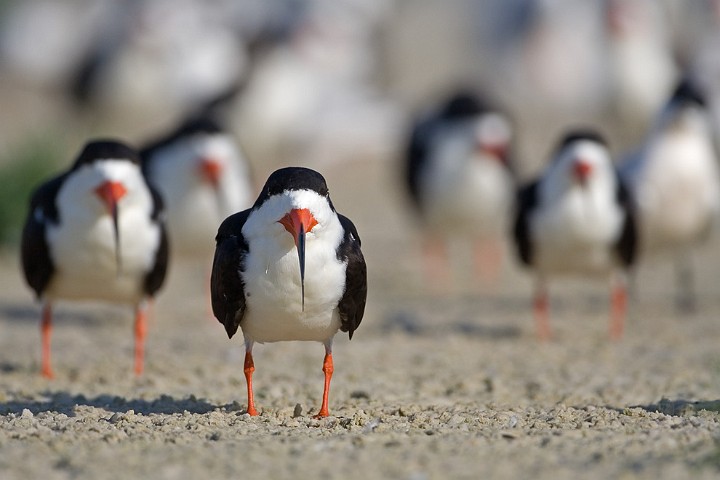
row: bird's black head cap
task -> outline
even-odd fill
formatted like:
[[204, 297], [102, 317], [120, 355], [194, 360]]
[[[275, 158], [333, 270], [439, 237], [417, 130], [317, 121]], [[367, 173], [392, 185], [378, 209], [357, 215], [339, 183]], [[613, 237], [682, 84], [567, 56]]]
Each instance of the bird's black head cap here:
[[258, 207], [267, 199], [275, 195], [281, 194], [285, 191], [298, 190], [311, 190], [325, 197], [329, 197], [329, 191], [324, 177], [318, 172], [309, 168], [299, 167], [288, 167], [277, 170], [270, 175], [257, 200], [254, 207]]
[[138, 152], [132, 147], [121, 141], [113, 139], [100, 139], [91, 141], [86, 144], [73, 165], [74, 170], [84, 165], [92, 163], [99, 160], [112, 159], [119, 159], [126, 160], [139, 165], [140, 159]]
[[177, 137], [186, 136], [197, 134], [215, 134], [222, 133], [223, 129], [219, 121], [210, 115], [201, 115], [189, 118], [180, 125], [174, 135]]
[[586, 128], [584, 129], [577, 129], [569, 131], [559, 142], [555, 150], [556, 156], [564, 149], [571, 144], [576, 142], [585, 140], [600, 144], [606, 147], [608, 146], [607, 142], [602, 134], [595, 130], [590, 128]]
[[202, 134], [213, 135], [223, 133], [224, 129], [218, 120], [213, 116], [209, 114], [192, 115], [187, 118], [179, 125], [175, 129], [161, 137], [147, 144], [140, 153], [141, 157], [146, 161], [150, 160], [156, 152], [184, 138]]
[[460, 120], [475, 116], [489, 110], [489, 106], [476, 94], [468, 90], [461, 90], [452, 95], [446, 102], [439, 113], [439, 117], [448, 120]]

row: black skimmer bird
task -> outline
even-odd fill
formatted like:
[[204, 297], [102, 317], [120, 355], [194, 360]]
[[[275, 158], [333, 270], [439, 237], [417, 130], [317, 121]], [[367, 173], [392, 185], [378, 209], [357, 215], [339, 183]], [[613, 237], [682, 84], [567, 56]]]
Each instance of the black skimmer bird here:
[[214, 246], [212, 240], [219, 224], [228, 216], [250, 206], [254, 189], [250, 178], [249, 165], [233, 135], [222, 128], [219, 122], [209, 115], [198, 115], [188, 119], [172, 132], [141, 149], [142, 168], [150, 182], [161, 192], [166, 208], [167, 224], [173, 248], [173, 254], [182, 257], [199, 257], [210, 260]]
[[609, 102], [616, 118], [622, 126], [625, 137], [644, 132], [655, 114], [670, 94], [678, 77], [678, 71], [672, 49], [668, 19], [663, 5], [648, 0], [607, 0], [603, 6], [605, 19], [603, 32], [607, 51], [607, 71], [609, 75]]
[[246, 350], [244, 366], [248, 395], [248, 414], [257, 415], [253, 397], [252, 380], [254, 369], [252, 350], [254, 343], [301, 340], [322, 342], [326, 348], [323, 369], [325, 381], [322, 405], [316, 417], [328, 417], [329, 386], [333, 371], [332, 342], [338, 330], [348, 333], [351, 339], [363, 316], [367, 294], [366, 267], [357, 230], [349, 219], [337, 213], [331, 201], [325, 180], [318, 172], [305, 168], [291, 167], [278, 170], [271, 174], [252, 208], [229, 216], [219, 228], [211, 281], [212, 306], [215, 316], [224, 325], [230, 339], [240, 326], [243, 332]]
[[162, 204], [159, 194], [147, 184], [141, 172], [139, 156], [135, 150], [122, 143], [112, 140], [100, 140], [87, 143], [70, 170], [41, 185], [32, 195], [29, 213], [23, 230], [21, 254], [25, 278], [43, 304], [41, 328], [42, 334], [42, 374], [49, 378], [53, 376], [50, 359], [50, 342], [53, 304], [59, 300], [86, 300], [133, 305], [135, 309], [135, 374], [142, 374], [144, 359], [144, 341], [146, 334], [146, 304], [162, 286], [166, 273], [168, 257], [168, 244], [162, 218]]
[[636, 234], [631, 200], [618, 175], [605, 142], [597, 133], [590, 131], [576, 131], [568, 134], [557, 149], [553, 161], [539, 178], [519, 191], [518, 208], [514, 229], [514, 236], [520, 261], [535, 271], [536, 281], [534, 308], [539, 337], [546, 340], [550, 337], [548, 296], [546, 283], [549, 277], [562, 274], [612, 277], [615, 284], [612, 295], [611, 338], [621, 338], [626, 308], [626, 271], [634, 263], [636, 248]]
[[651, 129], [643, 145], [621, 165], [621, 172], [637, 203], [640, 229], [640, 246], [643, 256], [663, 252], [673, 254], [677, 257], [678, 277], [678, 307], [692, 311], [695, 302], [692, 282], [691, 251], [709, 235], [720, 211], [720, 178], [711, 122], [703, 93], [690, 80], [682, 80], [678, 86]]
[[[446, 254], [444, 241], [453, 236], [470, 238], [477, 242], [479, 255], [484, 247], [503, 238], [509, 226], [515, 197], [515, 182], [509, 159], [512, 139], [512, 128], [509, 119], [497, 109], [487, 106], [474, 94], [462, 92], [453, 96], [437, 110], [419, 119], [413, 126], [406, 154], [406, 179], [409, 192], [428, 233], [426, 249], [433, 263]], [[494, 263], [497, 270], [498, 251], [494, 251]]]

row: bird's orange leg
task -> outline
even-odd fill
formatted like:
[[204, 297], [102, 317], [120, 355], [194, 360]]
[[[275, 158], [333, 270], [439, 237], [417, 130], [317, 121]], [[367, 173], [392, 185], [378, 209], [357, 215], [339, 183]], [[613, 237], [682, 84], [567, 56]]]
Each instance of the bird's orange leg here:
[[147, 314], [144, 306], [140, 305], [136, 307], [134, 329], [135, 341], [134, 364], [134, 371], [137, 377], [143, 373], [144, 365], [144, 345], [147, 332]]
[[444, 291], [452, 288], [452, 279], [447, 241], [434, 237], [428, 237], [423, 244], [423, 253], [425, 258], [426, 274], [433, 289], [437, 291]]
[[330, 383], [334, 369], [333, 365], [332, 354], [330, 350], [326, 348], [326, 353], [324, 359], [322, 371], [324, 372], [325, 379], [324, 384], [324, 389], [321, 408], [314, 418], [323, 418], [329, 416], [329, 411], [328, 407]]
[[251, 347], [246, 347], [246, 352], [244, 364], [244, 372], [246, 380], [247, 386], [247, 392], [248, 402], [247, 413], [252, 416], [257, 416], [258, 413], [255, 407], [252, 380], [253, 373], [255, 369], [252, 355], [251, 351]]
[[43, 376], [49, 379], [54, 377], [51, 366], [51, 344], [52, 322], [52, 310], [50, 304], [46, 303], [43, 308], [42, 313], [41, 325], [42, 343], [41, 372]]
[[474, 248], [475, 252], [475, 266], [477, 275], [484, 284], [491, 285], [497, 282], [502, 268], [503, 254], [503, 250], [502, 245], [499, 240], [494, 239], [476, 241]]
[[624, 283], [614, 286], [612, 293], [612, 307], [610, 329], [610, 337], [614, 340], [620, 340], [623, 335], [627, 306], [627, 292]]
[[549, 321], [549, 301], [547, 291], [543, 285], [539, 285], [536, 290], [533, 307], [537, 330], [537, 335], [540, 341], [548, 341], [551, 337], [551, 333]]

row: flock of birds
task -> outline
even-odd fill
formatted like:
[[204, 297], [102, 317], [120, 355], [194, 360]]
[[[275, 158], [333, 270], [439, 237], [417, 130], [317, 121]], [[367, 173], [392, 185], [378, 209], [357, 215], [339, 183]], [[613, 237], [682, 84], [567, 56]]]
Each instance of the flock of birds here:
[[689, 311], [695, 307], [690, 252], [712, 232], [720, 212], [720, 176], [712, 126], [704, 95], [692, 80], [681, 81], [659, 114], [642, 145], [626, 158], [615, 163], [604, 135], [591, 128], [570, 129], [559, 141], [545, 169], [528, 185], [518, 185], [512, 166], [512, 125], [506, 114], [469, 93], [462, 91], [415, 123], [407, 150], [407, 185], [432, 244], [447, 239], [448, 235], [463, 235], [479, 242], [500, 241], [509, 231], [519, 260], [535, 274], [534, 310], [539, 338], [550, 338], [548, 285], [551, 278], [570, 274], [608, 279], [612, 286], [610, 336], [616, 339], [622, 336], [630, 280], [639, 259], [664, 252], [678, 258], [678, 307]]
[[351, 220], [335, 211], [323, 175], [303, 167], [286, 167], [271, 174], [252, 207], [244, 210], [251, 192], [247, 166], [228, 134], [209, 118], [198, 118], [182, 124], [177, 131], [139, 151], [116, 139], [96, 139], [86, 144], [70, 169], [42, 184], [33, 194], [22, 237], [21, 256], [25, 278], [42, 303], [42, 375], [53, 378], [50, 354], [53, 303], [63, 300], [91, 300], [131, 305], [135, 308], [135, 374], [143, 373], [147, 306], [165, 281], [171, 247], [191, 256], [212, 254], [214, 235], [216, 242], [210, 285], [213, 312], [231, 337], [242, 328], [246, 350], [244, 370], [248, 387], [248, 414], [257, 415], [252, 393], [253, 343], [295, 340], [319, 341], [325, 345], [325, 388], [319, 417], [328, 416], [328, 394], [333, 371], [332, 340], [339, 329], [352, 335], [363, 317], [367, 292], [367, 274], [358, 234]]
[[[42, 302], [42, 375], [52, 377], [50, 350], [53, 303], [59, 300], [95, 300], [132, 305], [135, 309], [135, 374], [142, 374], [147, 305], [165, 280], [171, 247], [184, 255], [210, 256], [215, 247], [210, 283], [212, 311], [231, 337], [242, 328], [246, 352], [244, 367], [248, 390], [248, 413], [256, 415], [252, 386], [254, 343], [300, 340], [323, 342], [325, 385], [319, 417], [327, 416], [329, 387], [333, 371], [332, 342], [338, 330], [352, 335], [362, 320], [367, 294], [367, 274], [358, 233], [351, 220], [335, 211], [324, 177], [314, 170], [292, 166], [273, 172], [252, 206], [247, 208], [252, 189], [247, 162], [231, 137], [211, 118], [191, 118], [173, 132], [138, 151], [118, 140], [96, 139], [85, 146], [70, 169], [43, 184], [33, 193], [22, 239], [22, 266], [28, 283]], [[681, 257], [709, 234], [720, 209], [720, 178], [704, 96], [690, 81], [682, 81], [668, 101], [641, 148], [617, 167], [603, 136], [591, 129], [575, 129], [561, 138], [545, 170], [531, 183], [518, 187], [512, 167], [513, 126], [506, 115], [469, 92], [459, 92], [435, 110], [418, 118], [411, 131], [406, 154], [407, 187], [427, 227], [429, 242], [443, 242], [450, 235], [467, 235], [481, 243], [499, 239], [511, 230], [519, 259], [534, 272], [536, 279], [534, 308], [539, 338], [551, 337], [547, 283], [554, 277], [569, 274], [609, 278], [612, 285], [611, 337], [622, 337], [629, 277], [639, 257], [668, 249]]]
[[[176, 257], [214, 258], [209, 282], [212, 311], [231, 338], [240, 328], [244, 335], [248, 414], [257, 415], [252, 386], [254, 343], [316, 340], [324, 345], [324, 391], [317, 417], [329, 416], [328, 397], [333, 370], [332, 343], [338, 330], [352, 336], [363, 318], [367, 293], [367, 273], [359, 235], [351, 220], [335, 211], [325, 179], [317, 171], [301, 167], [281, 168], [270, 175], [256, 199], [249, 163], [235, 139], [213, 109], [198, 110], [168, 132], [137, 149], [116, 138], [95, 138], [86, 144], [68, 170], [40, 185], [32, 196], [22, 236], [21, 257], [25, 279], [42, 304], [42, 375], [52, 378], [51, 343], [53, 305], [59, 301], [90, 300], [128, 305], [135, 310], [134, 373], [142, 374], [148, 305], [165, 282], [169, 263]], [[551, 338], [548, 288], [552, 279], [569, 274], [609, 280], [611, 287], [610, 337], [619, 339], [623, 333], [628, 294], [637, 262], [663, 251], [676, 256], [679, 275], [678, 304], [687, 310], [694, 307], [689, 252], [711, 233], [720, 210], [720, 180], [709, 103], [697, 82], [686, 78], [667, 98], [638, 150], [621, 159], [613, 158], [607, 139], [595, 129], [579, 126], [561, 135], [545, 169], [529, 184], [520, 183], [515, 156], [517, 129], [509, 114], [473, 90], [459, 91], [415, 118], [405, 140], [404, 167], [407, 191], [424, 225], [426, 254], [434, 269], [445, 259], [447, 239], [459, 236], [471, 238], [489, 261], [482, 268], [496, 269], [500, 253], [494, 248], [510, 236], [518, 259], [535, 274], [534, 310], [538, 337]], [[293, 73], [303, 88], [274, 83], [270, 73], [251, 83], [246, 93], [265, 88], [261, 109], [245, 108], [247, 124], [293, 125], [293, 136], [269, 156], [305, 149], [309, 126], [332, 127], [339, 116], [331, 115], [321, 121], [298, 121], [330, 104], [359, 105], [341, 80], [363, 76], [358, 66], [332, 63], [324, 77]], [[299, 58], [314, 61], [345, 59], [348, 51], [318, 53], [320, 48], [343, 48], [342, 36], [335, 42], [314, 38], [332, 33], [316, 26], [297, 30], [291, 46]], [[120, 51], [99, 41], [76, 85], [84, 96], [105, 83], [97, 76]], [[234, 88], [238, 76], [230, 72], [221, 85], [197, 92], [197, 98]], [[357, 124], [385, 126], [370, 114], [361, 116]], [[310, 102], [288, 118], [284, 106]], [[289, 52], [276, 54], [280, 71]], [[542, 49], [544, 36], [527, 44]], [[125, 25], [117, 35], [127, 38], [131, 29]], [[346, 123], [338, 132], [357, 131]]]

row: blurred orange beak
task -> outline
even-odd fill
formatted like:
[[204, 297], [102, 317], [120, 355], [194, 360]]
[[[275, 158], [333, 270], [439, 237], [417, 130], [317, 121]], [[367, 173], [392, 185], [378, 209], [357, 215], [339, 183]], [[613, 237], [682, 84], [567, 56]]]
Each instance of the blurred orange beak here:
[[220, 178], [222, 171], [222, 167], [219, 162], [211, 158], [205, 157], [201, 159], [199, 168], [202, 176], [213, 186], [213, 188], [217, 189], [219, 184]]
[[112, 218], [114, 232], [116, 256], [116, 263], [118, 267], [118, 273], [120, 270], [120, 241], [118, 223], [118, 202], [126, 195], [127, 190], [121, 182], [105, 181], [95, 189], [95, 192], [106, 207], [108, 212]]
[[480, 142], [477, 147], [479, 151], [484, 154], [489, 155], [497, 159], [502, 163], [506, 163], [507, 160], [508, 148], [507, 144], [500, 142], [492, 143], [484, 142]]
[[589, 177], [592, 172], [592, 165], [588, 162], [581, 159], [577, 159], [573, 165], [573, 173], [581, 185], [586, 185]]

